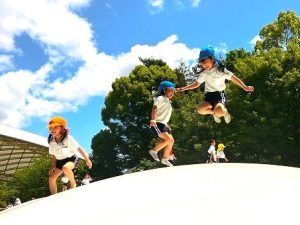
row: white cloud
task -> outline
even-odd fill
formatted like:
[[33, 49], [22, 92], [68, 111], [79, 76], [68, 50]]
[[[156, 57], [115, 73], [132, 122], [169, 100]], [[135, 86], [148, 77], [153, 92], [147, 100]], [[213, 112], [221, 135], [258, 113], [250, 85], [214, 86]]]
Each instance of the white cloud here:
[[150, 6], [151, 7], [150, 12], [154, 14], [157, 13], [161, 12], [164, 8], [164, 0], [149, 0], [148, 2]]
[[[160, 58], [173, 68], [177, 67], [181, 61], [189, 61], [197, 58], [199, 49], [189, 49], [185, 44], [178, 42], [177, 35], [172, 35], [153, 46], [136, 44], [129, 52], [125, 52], [117, 56], [111, 56], [98, 51], [92, 41], [93, 37], [93, 32], [89, 23], [72, 12], [69, 8], [85, 5], [88, 1], [55, 0], [49, 1], [43, 0], [35, 1], [35, 7], [40, 8], [29, 13], [29, 8], [33, 3], [19, 1], [3, 0], [0, 4], [0, 29], [11, 45], [7, 48], [0, 47], [10, 54], [16, 54], [14, 39], [21, 31], [26, 33], [37, 42], [46, 47], [45, 53], [49, 57], [49, 61], [36, 71], [23, 70], [4, 72], [0, 75], [0, 95], [5, 97], [0, 98], [0, 123], [20, 128], [30, 123], [30, 118], [36, 117], [44, 119], [56, 114], [71, 111], [75, 111], [91, 97], [96, 96], [105, 96], [110, 89], [113, 81], [118, 77], [127, 75], [139, 62], [138, 57], [147, 58]], [[69, 60], [77, 60], [82, 62], [74, 73], [56, 74], [58, 63], [63, 63]], [[12, 67], [10, 57], [0, 57], [0, 63]], [[10, 26], [4, 25], [3, 21], [15, 21]], [[7, 9], [10, 13], [1, 14], [3, 8]], [[55, 18], [49, 16], [55, 12]]]
[[14, 65], [13, 67], [12, 59], [12, 55], [0, 55], [0, 73], [4, 71], [6, 71], [10, 69], [13, 69]]
[[257, 35], [249, 42], [252, 46], [253, 48], [255, 46], [257, 41], [261, 40], [260, 36], [258, 35]]
[[192, 4], [192, 7], [198, 7], [200, 4], [201, 0], [191, 0]]
[[227, 51], [228, 52], [226, 43], [220, 43], [220, 45], [215, 47], [214, 49], [216, 54], [220, 59], [224, 59], [226, 55]]

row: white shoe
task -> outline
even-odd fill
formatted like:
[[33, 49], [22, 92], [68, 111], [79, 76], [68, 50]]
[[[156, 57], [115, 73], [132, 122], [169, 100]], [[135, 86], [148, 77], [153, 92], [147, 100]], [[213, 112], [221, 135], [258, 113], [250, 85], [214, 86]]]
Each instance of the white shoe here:
[[231, 116], [227, 111], [225, 115], [224, 114], [224, 119], [227, 124], [231, 121]]
[[154, 160], [159, 162], [160, 161], [158, 155], [156, 154], [158, 153], [153, 150], [150, 150], [149, 153], [152, 157]]
[[171, 155], [168, 157], [168, 161], [169, 160], [173, 161], [177, 159], [175, 156], [176, 155]]
[[170, 167], [174, 166], [167, 160], [169, 159], [163, 159], [162, 158], [161, 163]]
[[215, 114], [212, 114], [214, 119], [216, 123], [221, 123], [221, 118], [216, 116]]

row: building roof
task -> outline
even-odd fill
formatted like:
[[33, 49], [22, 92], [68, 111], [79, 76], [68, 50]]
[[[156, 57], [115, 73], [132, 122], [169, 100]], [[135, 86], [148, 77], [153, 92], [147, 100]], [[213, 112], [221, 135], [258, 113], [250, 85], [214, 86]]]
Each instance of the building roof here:
[[28, 132], [14, 128], [8, 127], [0, 124], [0, 179], [6, 179], [14, 175], [17, 169], [20, 169], [28, 166], [32, 163], [33, 159], [42, 157], [44, 155], [48, 154], [48, 145], [46, 137], [41, 136]]

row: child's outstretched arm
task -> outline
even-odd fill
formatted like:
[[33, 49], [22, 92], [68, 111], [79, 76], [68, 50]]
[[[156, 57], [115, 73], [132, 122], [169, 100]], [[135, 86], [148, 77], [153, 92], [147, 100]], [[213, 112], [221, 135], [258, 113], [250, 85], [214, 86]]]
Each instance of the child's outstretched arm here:
[[252, 86], [246, 86], [243, 82], [243, 81], [239, 79], [239, 78], [234, 75], [232, 75], [231, 80], [232, 81], [237, 85], [239, 86], [244, 90], [248, 92], [252, 92], [254, 91], [254, 87]]
[[92, 163], [87, 153], [80, 147], [79, 146], [78, 151], [84, 158], [86, 162], [87, 167], [90, 169], [92, 168]]
[[191, 90], [199, 87], [201, 83], [198, 83], [197, 81], [189, 85], [182, 87], [176, 88], [176, 91], [182, 91]]

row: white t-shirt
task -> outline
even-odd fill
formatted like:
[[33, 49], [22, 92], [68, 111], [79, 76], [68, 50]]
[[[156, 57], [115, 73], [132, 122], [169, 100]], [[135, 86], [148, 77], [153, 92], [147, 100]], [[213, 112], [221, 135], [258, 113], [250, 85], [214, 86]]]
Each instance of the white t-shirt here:
[[171, 102], [169, 98], [165, 96], [159, 96], [156, 98], [154, 98], [154, 104], [157, 108], [156, 122], [159, 122], [165, 124], [166, 126], [169, 121], [171, 116], [172, 110]]
[[209, 155], [210, 154], [214, 154], [215, 156], [216, 151], [215, 150], [215, 146], [211, 145], [208, 150]]
[[224, 151], [217, 151], [217, 157], [219, 158], [223, 158], [224, 160], [225, 156], [225, 155]]
[[211, 92], [220, 91], [224, 91], [226, 87], [225, 80], [230, 80], [233, 74], [233, 73], [225, 69], [224, 72], [220, 71], [219, 71], [217, 67], [214, 67], [210, 70], [204, 70], [204, 71], [200, 73], [199, 77], [197, 78], [197, 82], [201, 84], [201, 83], [205, 82], [205, 92]]
[[57, 160], [61, 160], [67, 158], [68, 158], [76, 154], [78, 155], [78, 151], [77, 151], [80, 146], [79, 145], [72, 136], [68, 135], [67, 136], [62, 142], [61, 142], [57, 144], [54, 138], [50, 141], [49, 146], [49, 154], [54, 155]]

